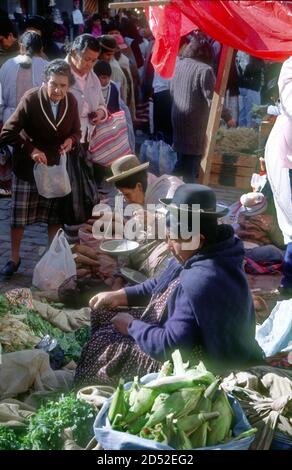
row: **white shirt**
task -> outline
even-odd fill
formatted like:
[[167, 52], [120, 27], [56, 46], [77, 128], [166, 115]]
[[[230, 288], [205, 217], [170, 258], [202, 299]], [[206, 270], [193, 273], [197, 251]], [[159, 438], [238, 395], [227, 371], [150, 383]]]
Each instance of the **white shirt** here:
[[84, 23], [83, 16], [80, 10], [81, 9], [76, 9], [72, 11], [72, 17], [74, 26], [75, 25], [83, 25]]
[[[84, 100], [82, 109], [79, 118], [80, 116], [80, 121], [82, 133], [82, 137], [81, 141], [83, 141], [85, 136], [88, 125], [89, 103], [85, 100]], [[84, 93], [86, 84], [87, 76], [87, 75], [80, 76], [80, 75], [75, 72], [71, 69], [71, 70], [78, 85], [82, 92], [83, 93]]]
[[152, 88], [153, 86], [154, 93], [157, 93], [171, 89], [170, 88], [170, 80], [168, 79], [163, 78], [160, 76], [155, 72], [153, 82]]

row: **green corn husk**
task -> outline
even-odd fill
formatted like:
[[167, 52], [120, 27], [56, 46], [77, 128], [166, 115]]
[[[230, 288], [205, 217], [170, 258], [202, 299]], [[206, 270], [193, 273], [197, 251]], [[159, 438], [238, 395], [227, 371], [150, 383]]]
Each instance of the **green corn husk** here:
[[178, 418], [192, 411], [196, 406], [204, 389], [203, 387], [196, 387], [192, 388], [182, 389], [178, 391], [173, 393], [168, 397], [163, 402], [159, 408], [151, 414], [149, 419], [145, 426], [150, 428], [161, 422], [165, 419], [167, 415], [173, 413], [174, 417]]
[[216, 412], [202, 412], [204, 413], [193, 414], [185, 416], [178, 421], [178, 425], [180, 429], [186, 433], [186, 435], [190, 435], [191, 434], [199, 428], [202, 424], [212, 420], [218, 417], [220, 413]]
[[123, 417], [126, 415], [127, 411], [125, 399], [124, 394], [124, 380], [120, 379], [118, 386], [113, 396], [113, 398], [111, 402], [108, 414], [108, 417], [111, 424], [113, 423], [115, 418], [117, 414], [121, 415]]
[[255, 435], [258, 431], [258, 429], [256, 428], [252, 428], [248, 430], [244, 432], [243, 432], [237, 436], [233, 438], [232, 438], [229, 440], [236, 441]]
[[[204, 392], [198, 403], [197, 408], [196, 406], [196, 411], [203, 413], [210, 413], [212, 410], [212, 399], [214, 395], [218, 389], [218, 385], [221, 380], [217, 379], [212, 382]], [[207, 442], [208, 422], [206, 421], [193, 432], [189, 437], [191, 441], [193, 448], [198, 448], [205, 447]]]
[[201, 448], [206, 447], [207, 439], [208, 423], [203, 423], [196, 431], [189, 436], [189, 438], [191, 442], [192, 448], [196, 449], [197, 448]]
[[214, 379], [214, 377], [209, 376], [205, 373], [197, 373], [193, 370], [192, 373], [187, 376], [186, 374], [181, 376], [169, 376], [156, 379], [151, 381], [145, 385], [145, 388], [159, 391], [159, 393], [170, 393], [174, 392], [183, 388], [191, 388], [197, 385], [205, 384], [209, 385]]
[[140, 416], [144, 415], [146, 413], [152, 408], [155, 398], [158, 396], [159, 392], [155, 390], [148, 389], [143, 386], [138, 392], [136, 396], [133, 404], [130, 408], [125, 418], [125, 423], [130, 423]]
[[126, 429], [128, 433], [136, 435], [139, 434], [145, 425], [149, 417], [148, 414], [145, 416], [141, 416], [135, 419]]
[[165, 377], [165, 376], [169, 376], [171, 375], [173, 371], [173, 367], [171, 361], [167, 360], [169, 361], [164, 362], [158, 375], [158, 378]]
[[166, 433], [165, 424], [161, 423], [159, 423], [153, 428], [144, 427], [141, 431], [140, 433], [140, 437], [153, 440], [160, 443], [167, 444], [168, 444], [168, 441]]
[[192, 448], [192, 445], [190, 440], [181, 428], [179, 427], [177, 419], [172, 419], [172, 435], [170, 440], [169, 441], [170, 446], [178, 450], [188, 450]]
[[223, 390], [220, 390], [218, 395], [212, 405], [212, 411], [218, 411], [221, 415], [210, 423], [210, 429], [208, 433], [207, 440], [207, 445], [212, 446], [217, 444], [223, 441], [228, 437], [232, 422], [233, 416], [233, 412], [228, 400], [227, 396]]
[[129, 407], [131, 408], [134, 404], [137, 396], [140, 389], [139, 380], [137, 375], [135, 378], [134, 376], [134, 380], [132, 384], [131, 388], [129, 392]]
[[174, 367], [174, 375], [181, 376], [183, 376], [185, 373], [186, 369], [184, 364], [182, 358], [181, 354], [179, 350], [175, 350], [172, 354], [172, 359]]
[[160, 393], [156, 398], [151, 409], [150, 414], [152, 414], [160, 409], [163, 405], [166, 400], [170, 395], [171, 394]]

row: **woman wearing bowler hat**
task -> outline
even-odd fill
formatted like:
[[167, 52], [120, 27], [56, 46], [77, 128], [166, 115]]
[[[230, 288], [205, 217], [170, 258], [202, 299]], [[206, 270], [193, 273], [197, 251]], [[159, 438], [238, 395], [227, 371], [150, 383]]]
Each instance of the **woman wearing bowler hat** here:
[[[244, 251], [242, 242], [235, 236], [231, 226], [218, 224], [218, 219], [226, 214], [226, 208], [216, 204], [216, 195], [210, 187], [194, 184], [187, 184], [179, 187], [171, 200], [162, 200], [167, 209], [168, 241], [173, 257], [168, 266], [159, 278], [150, 280], [138, 285], [107, 293], [100, 293], [91, 299], [90, 306], [96, 313], [95, 320], [92, 324], [92, 336], [83, 351], [76, 373], [76, 381], [83, 383], [101, 383], [116, 384], [121, 376], [126, 380], [159, 370], [163, 361], [167, 360], [175, 349], [180, 349], [184, 358], [192, 363], [203, 360], [208, 368], [217, 373], [225, 372], [235, 367], [245, 367], [262, 361], [262, 353], [255, 340], [255, 319], [252, 298], [243, 269], [243, 261]], [[117, 312], [116, 308], [124, 306], [125, 310]], [[147, 307], [133, 309], [137, 305]]]

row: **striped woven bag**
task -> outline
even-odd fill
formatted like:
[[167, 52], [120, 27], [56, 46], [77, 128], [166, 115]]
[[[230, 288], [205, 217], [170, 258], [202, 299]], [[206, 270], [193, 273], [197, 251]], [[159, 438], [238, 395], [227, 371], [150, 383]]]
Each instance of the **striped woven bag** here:
[[129, 145], [128, 134], [128, 128], [124, 111], [120, 111], [110, 115], [107, 120], [95, 126], [89, 140], [88, 156], [88, 160], [94, 163], [108, 168], [115, 160], [125, 155], [133, 153]]

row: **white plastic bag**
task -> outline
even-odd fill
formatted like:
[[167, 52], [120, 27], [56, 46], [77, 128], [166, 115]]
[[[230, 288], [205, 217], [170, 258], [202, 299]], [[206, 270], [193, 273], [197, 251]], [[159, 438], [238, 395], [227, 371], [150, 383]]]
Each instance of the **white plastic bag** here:
[[278, 302], [269, 316], [262, 325], [258, 326], [256, 330], [256, 340], [265, 353], [266, 357], [269, 357], [280, 352], [287, 352], [292, 351], [292, 299], [291, 299]]
[[60, 229], [55, 236], [48, 251], [44, 255], [37, 264], [34, 270], [32, 284], [36, 287], [42, 290], [57, 290], [62, 283], [71, 276], [76, 275], [76, 265], [69, 245], [64, 235], [64, 231]]
[[49, 199], [54, 198], [63, 197], [71, 192], [71, 186], [69, 178], [66, 167], [66, 163], [67, 159], [65, 152], [60, 158], [60, 164], [58, 165], [49, 166], [41, 163], [36, 163], [34, 166], [34, 176], [38, 192], [42, 196]]

